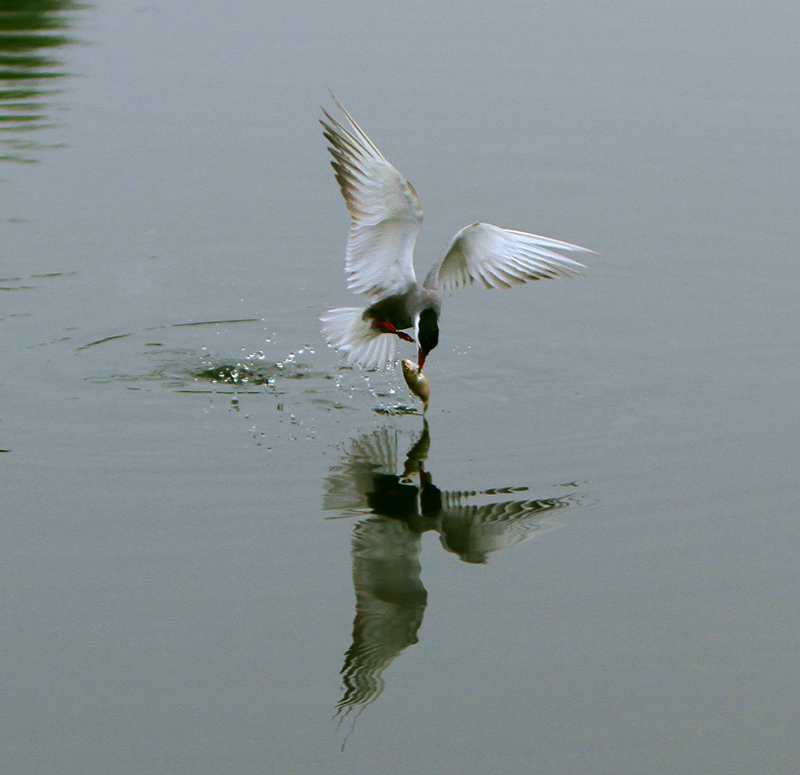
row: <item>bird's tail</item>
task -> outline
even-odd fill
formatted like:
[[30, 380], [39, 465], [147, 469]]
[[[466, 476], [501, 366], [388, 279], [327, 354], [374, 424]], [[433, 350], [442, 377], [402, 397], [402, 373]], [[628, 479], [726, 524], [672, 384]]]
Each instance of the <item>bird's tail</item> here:
[[358, 364], [365, 369], [382, 369], [396, 361], [396, 339], [394, 334], [383, 334], [372, 325], [371, 321], [363, 319], [364, 308], [339, 308], [330, 310], [321, 316], [322, 332], [329, 345], [340, 351], [349, 362]]

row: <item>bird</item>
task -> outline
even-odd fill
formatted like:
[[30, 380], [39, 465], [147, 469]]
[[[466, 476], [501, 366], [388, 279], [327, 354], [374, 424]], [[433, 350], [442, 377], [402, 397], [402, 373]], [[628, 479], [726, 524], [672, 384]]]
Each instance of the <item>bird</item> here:
[[348, 361], [368, 370], [380, 370], [395, 363], [397, 338], [417, 345], [417, 365], [421, 371], [430, 352], [438, 345], [442, 294], [480, 281], [487, 289], [506, 288], [541, 279], [567, 278], [580, 274], [586, 266], [555, 251], [582, 254], [595, 252], [567, 242], [481, 222], [466, 226], [458, 232], [420, 284], [417, 279], [413, 263], [414, 246], [424, 217], [416, 189], [384, 156], [335, 96], [331, 96], [349, 124], [349, 129], [323, 108], [324, 119], [320, 120], [332, 159], [332, 167], [351, 217], [345, 264], [348, 289], [367, 297], [368, 306], [331, 309], [321, 316], [322, 332], [328, 344], [340, 352]]

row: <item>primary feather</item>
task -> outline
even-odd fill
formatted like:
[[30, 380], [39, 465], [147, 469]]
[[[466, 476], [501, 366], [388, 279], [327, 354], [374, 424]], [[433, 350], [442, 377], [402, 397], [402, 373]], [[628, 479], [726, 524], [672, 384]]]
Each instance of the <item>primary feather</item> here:
[[532, 280], [577, 276], [584, 265], [556, 253], [548, 248], [578, 252], [593, 252], [572, 244], [524, 232], [506, 229], [487, 223], [477, 223], [466, 227], [457, 233], [448, 249], [430, 271], [425, 281], [425, 286], [447, 290], [453, 290], [480, 280], [486, 288], [507, 288]]
[[346, 258], [346, 269], [349, 289], [373, 297], [404, 290], [416, 282], [413, 264], [413, 249], [423, 219], [420, 203], [415, 191], [399, 171], [390, 164], [337, 100], [338, 105], [350, 123], [352, 132], [348, 130], [323, 110], [327, 121], [322, 121], [325, 136], [331, 144], [329, 149], [333, 157], [332, 165], [351, 216]]

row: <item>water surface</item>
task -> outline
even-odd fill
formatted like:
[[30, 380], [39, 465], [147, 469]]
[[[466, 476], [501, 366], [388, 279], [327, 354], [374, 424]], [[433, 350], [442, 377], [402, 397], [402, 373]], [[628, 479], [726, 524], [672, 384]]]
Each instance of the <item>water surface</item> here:
[[[798, 379], [796, 254], [800, 169], [795, 5], [570, 2], [540, 5], [300, 4], [30, 4], [0, 15], [0, 330], [2, 337], [0, 471], [4, 606], [2, 758], [8, 772], [153, 773], [664, 773], [795, 773], [798, 769]], [[427, 216], [417, 251], [422, 273], [460, 227], [480, 219], [573, 242], [598, 250], [583, 278], [503, 291], [463, 290], [445, 301], [441, 343], [425, 366], [434, 391], [426, 420], [396, 373], [365, 375], [343, 364], [320, 340], [317, 317], [328, 308], [353, 304], [342, 272], [347, 221], [317, 122], [331, 88], [419, 193]]]

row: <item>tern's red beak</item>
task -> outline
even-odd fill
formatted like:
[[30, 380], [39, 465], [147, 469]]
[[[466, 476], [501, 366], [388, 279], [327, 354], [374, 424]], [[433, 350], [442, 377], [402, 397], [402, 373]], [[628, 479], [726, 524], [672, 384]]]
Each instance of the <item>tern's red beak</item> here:
[[418, 348], [418, 367], [421, 372], [426, 358], [426, 355], [421, 348]]

